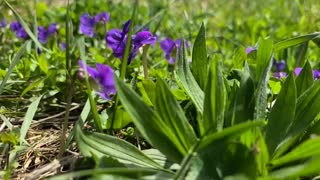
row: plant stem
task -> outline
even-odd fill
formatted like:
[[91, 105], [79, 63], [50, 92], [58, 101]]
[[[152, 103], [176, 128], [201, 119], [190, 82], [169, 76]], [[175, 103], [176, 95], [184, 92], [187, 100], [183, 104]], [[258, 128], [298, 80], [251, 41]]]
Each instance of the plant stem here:
[[146, 80], [148, 77], [148, 64], [147, 57], [147, 53], [149, 46], [144, 46], [143, 49], [143, 53], [142, 55], [143, 59], [143, 63], [142, 61], [143, 65], [144, 77]]

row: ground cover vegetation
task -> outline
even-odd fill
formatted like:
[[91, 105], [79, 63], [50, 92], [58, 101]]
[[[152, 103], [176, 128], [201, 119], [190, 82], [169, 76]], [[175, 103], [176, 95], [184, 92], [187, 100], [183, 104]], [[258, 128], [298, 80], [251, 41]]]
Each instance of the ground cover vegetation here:
[[0, 178], [5, 179], [155, 179], [318, 179], [320, 174], [320, 81], [319, 61], [320, 31], [319, 4], [311, 0], [203, 1], [159, 1], [115, 1], [107, 0], [85, 1], [17, 1], [1, 0], [0, 8]]

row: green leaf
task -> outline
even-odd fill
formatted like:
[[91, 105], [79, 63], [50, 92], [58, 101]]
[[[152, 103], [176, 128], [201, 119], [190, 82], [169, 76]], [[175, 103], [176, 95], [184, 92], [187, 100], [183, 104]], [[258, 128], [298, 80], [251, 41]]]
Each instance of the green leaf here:
[[159, 150], [150, 148], [152, 149], [147, 149], [142, 151], [143, 153], [155, 161], [163, 167], [163, 169], [168, 169], [175, 170], [175, 171], [180, 169], [180, 165], [171, 161], [167, 159], [165, 155], [160, 152]]
[[152, 175], [159, 173], [163, 173], [162, 176], [158, 176], [161, 177], [170, 178], [172, 175], [168, 173], [162, 172], [161, 171], [149, 168], [99, 168], [95, 169], [91, 169], [78, 171], [55, 176], [47, 179], [52, 180], [65, 180], [72, 179], [78, 177], [84, 177], [88, 178], [88, 176], [106, 175], [110, 175], [108, 176], [104, 176], [101, 178], [106, 179], [113, 179], [111, 178], [118, 179], [140, 179], [145, 176]]
[[276, 51], [297, 45], [311, 40], [318, 39], [320, 38], [320, 33], [318, 32], [314, 32], [316, 33], [313, 33], [301, 36], [296, 37], [282, 41], [279, 42], [274, 45], [274, 50]]
[[119, 139], [115, 137], [100, 133], [83, 132], [79, 124], [76, 127], [75, 139], [80, 150], [83, 155], [91, 157], [92, 155], [98, 158], [101, 158], [105, 156], [110, 157], [116, 159], [125, 164], [131, 164], [142, 167], [146, 167], [159, 169], [163, 168], [159, 164], [141, 152], [141, 151], [131, 144], [123, 140]]
[[48, 68], [49, 70], [48, 65], [48, 58], [47, 60], [44, 53], [40, 55], [38, 59], [39, 66], [42, 71], [46, 74], [48, 74]]
[[204, 106], [203, 121], [203, 125], [205, 132], [211, 132], [220, 131], [223, 129], [224, 121], [224, 116], [226, 96], [226, 91], [224, 83], [223, 75], [222, 70], [222, 65], [220, 60], [215, 59], [211, 64], [210, 66], [208, 75], [207, 80], [205, 94]]
[[234, 116], [233, 120], [232, 125], [241, 123], [253, 119], [254, 109], [254, 95], [253, 97], [254, 91], [254, 82], [250, 75], [250, 71], [249, 66], [246, 62], [244, 68], [242, 75], [241, 76], [240, 86], [236, 96], [236, 100], [234, 106]]
[[16, 65], [20, 62], [21, 58], [21, 57], [25, 51], [27, 46], [30, 42], [31, 41], [26, 41], [20, 48], [16, 54], [15, 52], [15, 55], [11, 64], [10, 65], [8, 70], [7, 71], [7, 72], [0, 85], [0, 94], [1, 94], [4, 87], [6, 83], [14, 69]]
[[233, 68], [238, 69], [242, 68], [244, 65], [245, 59], [246, 61], [247, 56], [245, 52], [246, 52], [244, 47], [240, 47], [235, 50], [232, 58]]
[[319, 106], [320, 108], [320, 81], [318, 81], [298, 98], [298, 102], [296, 108], [295, 118], [290, 129], [289, 134], [288, 136], [292, 135], [296, 135], [303, 132], [308, 127], [310, 126], [312, 122], [319, 113], [320, 111]]
[[290, 152], [287, 154], [283, 156], [273, 160], [270, 162], [272, 166], [273, 167], [277, 167], [290, 162], [295, 162], [293, 161], [304, 159], [313, 156], [320, 155], [320, 138], [318, 137], [314, 139], [310, 139], [296, 147]]
[[194, 43], [192, 54], [192, 72], [196, 81], [199, 84], [200, 88], [204, 90], [205, 86], [208, 69], [208, 62], [206, 46], [206, 37], [204, 24], [202, 23], [198, 34], [196, 39]]
[[184, 151], [184, 154], [187, 154], [188, 150], [196, 143], [197, 139], [196, 135], [184, 114], [184, 112], [167, 85], [166, 84], [161, 78], [158, 78], [156, 85], [156, 104], [155, 109], [158, 113], [160, 117], [169, 128], [174, 132], [174, 136], [177, 137], [180, 146], [182, 146]]
[[252, 128], [266, 125], [266, 122], [263, 120], [257, 120], [255, 121], [250, 121], [229, 127], [219, 132], [213, 133], [203, 137], [204, 138], [200, 141], [199, 148], [197, 149], [202, 149], [214, 142], [231, 136], [238, 136], [242, 133]]
[[314, 79], [312, 69], [310, 63], [307, 61], [298, 77], [296, 79], [297, 97], [298, 97], [305, 91], [309, 88], [311, 87], [314, 82]]
[[225, 140], [216, 142], [210, 145], [198, 152], [198, 158], [194, 160], [191, 165], [190, 171], [187, 177], [190, 179], [223, 179], [227, 176], [238, 174], [240, 173], [249, 177], [255, 180], [257, 169], [254, 156], [253, 151], [244, 145], [239, 143], [236, 143], [230, 140]]
[[[132, 120], [130, 116], [124, 109], [118, 108], [117, 113], [115, 119], [114, 126], [113, 124], [113, 129], [119, 129], [123, 128], [128, 125], [128, 124], [132, 122]], [[111, 126], [111, 120], [108, 120], [107, 122], [107, 126], [106, 126], [108, 130]]]
[[40, 101], [42, 97], [42, 95], [32, 102], [28, 108], [28, 109], [24, 118], [24, 120], [21, 127], [20, 136], [20, 143], [24, 142], [25, 138], [27, 134], [27, 132], [32, 122], [34, 116], [36, 112]]
[[[204, 98], [204, 94], [203, 92], [197, 83], [189, 68], [187, 61], [186, 56], [185, 42], [183, 41], [182, 40], [180, 49], [178, 55], [178, 62], [177, 79], [181, 84], [184, 89], [193, 102], [198, 112], [201, 114], [203, 113]], [[202, 125], [201, 120], [202, 119], [198, 118], [198, 123], [200, 131], [201, 132], [203, 132], [203, 127], [200, 125]]]
[[296, 87], [294, 79], [294, 75], [291, 73], [287, 79], [282, 87], [278, 97], [274, 105], [273, 106], [269, 116], [268, 124], [266, 128], [266, 143], [267, 143], [270, 155], [272, 155], [276, 149], [277, 147], [285, 137], [287, 133], [288, 129], [290, 125], [293, 121], [295, 116], [296, 104], [297, 95], [296, 92]]
[[[260, 38], [259, 42], [259, 46], [257, 52], [257, 59], [256, 65], [257, 63], [256, 72], [256, 79], [262, 81], [264, 81], [265, 75], [265, 71], [269, 65], [267, 64], [270, 64], [270, 60], [272, 55], [273, 49], [272, 50], [273, 45], [273, 41], [270, 39], [264, 39]], [[269, 73], [269, 70], [268, 71]]]
[[44, 79], [40, 79], [31, 83], [30, 85], [25, 88], [21, 94], [21, 96], [23, 96], [28, 92], [34, 88], [40, 86], [42, 83], [43, 85], [44, 80], [46, 80], [46, 78], [42, 78]]
[[277, 150], [280, 152], [274, 157], [277, 157], [288, 150], [290, 147], [292, 145], [299, 140], [300, 135], [308, 128], [310, 127], [320, 111], [319, 106], [320, 108], [320, 81], [316, 81], [316, 83], [315, 83], [298, 98], [296, 107], [295, 116], [295, 117], [289, 128], [285, 137], [287, 137], [282, 141], [281, 145], [282, 143], [281, 149]]
[[290, 179], [306, 176], [309, 176], [318, 174], [320, 171], [320, 156], [318, 156], [302, 164], [290, 166], [286, 166], [278, 170], [271, 172], [267, 178], [266, 179]]
[[254, 119], [265, 119], [266, 117], [267, 101], [267, 92], [269, 77], [269, 72], [271, 69], [273, 62], [272, 57], [271, 59], [272, 51], [272, 40], [266, 40], [260, 39], [259, 44], [259, 46], [257, 54], [257, 73], [256, 71], [257, 76], [255, 76], [259, 79], [257, 89], [256, 88], [255, 110]]
[[148, 105], [153, 106], [155, 103], [155, 99], [156, 95], [155, 90], [156, 90], [156, 86], [154, 82], [148, 79], [145, 79], [140, 82], [137, 83], [137, 87], [138, 87], [140, 92], [142, 96], [142, 98]]
[[116, 78], [115, 79], [118, 95], [125, 109], [130, 115], [134, 123], [144, 138], [154, 147], [160, 150], [164, 154], [171, 160], [175, 162], [180, 162], [184, 155], [184, 149], [180, 144], [172, 129], [169, 128], [161, 119], [158, 114], [151, 109], [135, 92], [128, 87], [120, 79]]

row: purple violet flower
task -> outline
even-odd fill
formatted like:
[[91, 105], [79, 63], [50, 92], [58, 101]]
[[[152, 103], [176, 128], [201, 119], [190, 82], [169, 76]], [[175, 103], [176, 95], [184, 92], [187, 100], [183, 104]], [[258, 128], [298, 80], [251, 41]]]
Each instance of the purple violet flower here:
[[[117, 29], [111, 29], [106, 35], [106, 42], [107, 46], [113, 50], [113, 55], [119, 59], [123, 59], [125, 48], [126, 47], [127, 35], [129, 31], [130, 23], [132, 21], [128, 20], [123, 26], [123, 30]], [[151, 32], [147, 31], [141, 31], [136, 34], [137, 35], [132, 35], [132, 40], [130, 49], [131, 51], [129, 55], [128, 63], [129, 65], [133, 58], [137, 55], [139, 50], [142, 46], [147, 45], [149, 44], [153, 46], [155, 43], [157, 38], [153, 36]]]
[[2, 28], [6, 27], [7, 23], [6, 24], [6, 19], [4, 18], [1, 20], [0, 27], [2, 27]]
[[246, 53], [247, 55], [256, 50], [257, 50], [257, 47], [247, 47], [246, 49]]
[[277, 62], [274, 58], [273, 65], [276, 69], [277, 72], [279, 72], [285, 69], [286, 65], [286, 64], [285, 60], [281, 60], [280, 62]]
[[[160, 46], [163, 51], [164, 51], [166, 59], [168, 60], [169, 64], [174, 64], [176, 59], [177, 53], [180, 48], [181, 44], [181, 39], [178, 39], [175, 41], [169, 38], [166, 38], [160, 42]], [[188, 45], [186, 42], [186, 47], [188, 47]]]
[[47, 29], [41, 26], [38, 26], [38, 39], [42, 44], [46, 44], [47, 42], [48, 37], [53, 34], [56, 33], [57, 30], [56, 23], [53, 23], [49, 25]]
[[[99, 87], [96, 90], [97, 94], [104, 99], [108, 100], [112, 100], [110, 96], [116, 94], [116, 90], [115, 86], [113, 69], [107, 65], [97, 63], [96, 65], [96, 69], [91, 67], [88, 65], [86, 66], [88, 75], [97, 83]], [[79, 59], [78, 63], [80, 67], [80, 70], [84, 71], [84, 65], [81, 59], [80, 61]]]
[[95, 18], [90, 16], [90, 15], [86, 13], [84, 14], [80, 17], [80, 29], [81, 33], [90, 37], [93, 37], [94, 35], [94, 30], [96, 23]]
[[279, 79], [286, 78], [287, 77], [287, 73], [285, 72], [276, 72], [272, 75], [276, 78]]
[[66, 43], [60, 43], [60, 47], [62, 51], [65, 51], [66, 49]]
[[97, 23], [101, 21], [104, 23], [109, 22], [110, 17], [109, 13], [105, 12], [100, 12], [102, 13], [98, 13], [94, 18], [95, 22]]
[[[319, 79], [320, 77], [320, 71], [316, 70], [313, 70], [313, 75], [315, 80]], [[298, 67], [294, 69], [294, 74], [297, 76], [300, 74], [303, 68], [299, 67]]]
[[15, 33], [18, 38], [25, 39], [29, 37], [27, 33], [22, 26], [17, 20], [16, 22], [12, 22], [10, 25], [11, 30], [15, 32]]

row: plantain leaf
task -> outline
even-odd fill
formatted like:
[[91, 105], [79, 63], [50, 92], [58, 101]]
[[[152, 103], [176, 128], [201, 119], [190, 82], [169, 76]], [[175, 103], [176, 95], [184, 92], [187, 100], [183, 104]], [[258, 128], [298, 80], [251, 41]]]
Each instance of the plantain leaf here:
[[118, 95], [126, 111], [128, 112], [139, 131], [146, 140], [154, 147], [160, 150], [164, 154], [171, 160], [175, 162], [180, 162], [186, 152], [175, 135], [174, 130], [169, 127], [159, 116], [156, 112], [155, 112], [145, 103], [143, 101], [135, 92], [125, 85], [122, 81], [115, 77], [115, 79]]
[[293, 121], [295, 116], [297, 94], [296, 96], [296, 87], [294, 79], [294, 75], [291, 73], [287, 79], [282, 87], [278, 97], [270, 113], [267, 127], [266, 128], [266, 141], [270, 155], [272, 155], [277, 147], [285, 137], [288, 130], [288, 128]]
[[189, 68], [189, 66], [187, 63], [185, 45], [185, 41], [181, 42], [181, 46], [179, 52], [177, 76], [177, 80], [181, 83], [186, 92], [193, 102], [200, 113], [203, 113], [203, 111], [204, 93], [203, 92], [197, 83]]
[[159, 169], [163, 168], [159, 164], [147, 156], [134, 146], [126, 141], [119, 139], [115, 137], [100, 133], [83, 132], [79, 124], [78, 123], [76, 127], [75, 138], [81, 152], [84, 156], [91, 156], [93, 155], [98, 158], [101, 158], [105, 156], [113, 158], [118, 160], [123, 163], [128, 164], [132, 164], [141, 167], [146, 167]]
[[179, 141], [179, 143], [184, 149], [184, 153], [187, 154], [188, 150], [196, 143], [197, 139], [196, 135], [184, 114], [183, 110], [166, 84], [161, 78], [158, 78], [156, 86], [156, 104], [155, 109], [158, 113], [160, 117], [169, 128], [174, 132], [174, 136], [176, 136]]
[[248, 63], [246, 61], [243, 72], [241, 76], [240, 86], [236, 96], [236, 100], [234, 106], [234, 116], [233, 120], [232, 125], [241, 123], [253, 119], [254, 109], [254, 96], [252, 96], [254, 93], [254, 82], [250, 75], [250, 71]]
[[[201, 116], [203, 113], [204, 98], [204, 94], [201, 88], [200, 88], [191, 72], [187, 63], [185, 46], [185, 42], [183, 41], [182, 40], [180, 49], [178, 53], [178, 63], [177, 78], [178, 82], [182, 85], [183, 88], [194, 104], [198, 112], [199, 112]], [[201, 118], [197, 118], [198, 127], [200, 132], [203, 134], [204, 130], [202, 126], [202, 122]]]
[[204, 24], [202, 23], [196, 39], [194, 43], [192, 54], [192, 72], [196, 81], [199, 84], [200, 88], [204, 90], [205, 86], [208, 69], [208, 62], [206, 46], [206, 36]]
[[264, 178], [267, 179], [295, 179], [299, 177], [305, 176], [309, 176], [318, 174], [320, 171], [320, 156], [318, 156], [302, 164], [289, 166], [286, 166], [278, 170], [271, 172], [268, 177]]
[[222, 66], [221, 61], [220, 61], [216, 59], [211, 63], [208, 74], [205, 93], [204, 107], [203, 120], [203, 125], [205, 132], [211, 132], [220, 131], [223, 129], [224, 121], [224, 117], [226, 93], [223, 76], [222, 70]]
[[290, 152], [287, 154], [283, 156], [273, 160], [270, 162], [272, 166], [273, 167], [277, 167], [287, 163], [292, 162], [303, 159], [313, 156], [320, 155], [320, 139], [318, 136], [317, 138], [308, 140], [296, 147]]
[[291, 39], [287, 39], [283, 41], [281, 41], [275, 44], [273, 48], [274, 48], [275, 52], [276, 51], [288, 48], [296, 45], [301, 44], [308, 41], [318, 39], [320, 38], [320, 33], [318, 32], [314, 32], [316, 33], [313, 33], [305, 35], [292, 38]]
[[272, 57], [272, 40], [266, 40], [260, 39], [259, 44], [259, 46], [257, 56], [257, 70], [256, 72], [257, 76], [255, 76], [259, 79], [256, 91], [255, 108], [254, 120], [255, 119], [265, 119], [266, 117], [267, 101], [267, 92], [269, 77], [269, 72], [271, 69], [273, 62], [271, 55]]

